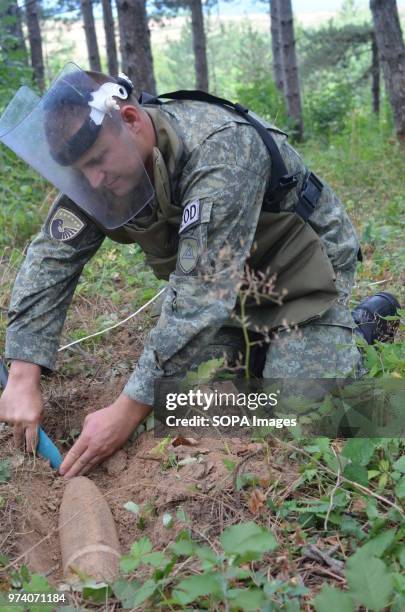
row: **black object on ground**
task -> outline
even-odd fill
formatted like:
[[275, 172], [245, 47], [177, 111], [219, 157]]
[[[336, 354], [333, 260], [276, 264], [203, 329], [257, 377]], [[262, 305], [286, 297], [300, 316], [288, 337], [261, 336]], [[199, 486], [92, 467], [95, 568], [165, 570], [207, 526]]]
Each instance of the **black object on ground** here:
[[394, 321], [386, 320], [381, 317], [396, 316], [400, 305], [397, 299], [391, 294], [387, 292], [380, 292], [363, 300], [352, 312], [353, 319], [357, 325], [356, 331], [371, 345], [376, 341], [385, 342], [393, 342], [395, 333], [399, 326], [399, 320]]

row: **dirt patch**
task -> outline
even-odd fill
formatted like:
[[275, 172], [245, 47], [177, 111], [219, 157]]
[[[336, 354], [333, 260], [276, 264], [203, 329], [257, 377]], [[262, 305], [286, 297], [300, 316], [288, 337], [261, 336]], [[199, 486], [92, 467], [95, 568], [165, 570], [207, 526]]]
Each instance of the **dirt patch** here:
[[[0, 461], [9, 461], [12, 477], [6, 482], [0, 484], [0, 554], [4, 556], [16, 567], [26, 564], [31, 571], [47, 576], [50, 582], [57, 583], [62, 580], [62, 572], [59, 547], [58, 526], [59, 509], [66, 481], [55, 473], [45, 461], [25, 455], [14, 448], [12, 429], [0, 424]], [[141, 350], [147, 326], [144, 321], [137, 329], [137, 334], [129, 327], [104, 338], [100, 345], [87, 351], [80, 346], [62, 353], [59, 362], [60, 372], [43, 379], [45, 406], [44, 430], [55, 442], [64, 455], [80, 433], [86, 414], [109, 404], [119, 395]], [[118, 476], [124, 470], [122, 465], [108, 475], [104, 466], [97, 468], [91, 477], [104, 493], [113, 488]], [[113, 512], [115, 503], [111, 493], [111, 505]]]
[[[157, 548], [162, 548], [175, 538], [176, 532], [183, 528], [180, 523], [169, 529], [163, 526], [163, 516], [169, 512], [175, 519], [177, 510], [181, 507], [197, 536], [214, 537], [228, 524], [241, 520], [244, 510], [233, 499], [233, 473], [226, 467], [225, 462], [239, 462], [247, 444], [237, 440], [228, 441], [225, 448], [221, 440], [203, 439], [194, 447], [168, 445], [163, 454], [159, 455], [154, 451], [159, 443], [150, 431], [142, 435], [89, 475], [108, 501], [117, 527], [122, 553], [127, 552], [134, 541], [143, 536], [148, 536]], [[47, 575], [50, 581], [56, 583], [62, 580], [62, 572], [57, 528], [59, 509], [66, 481], [56, 475], [43, 460], [27, 458], [17, 455], [21, 464], [13, 470], [12, 484], [3, 485], [3, 495], [8, 498], [8, 521], [2, 523], [0, 538], [6, 539], [4, 549], [12, 559], [19, 558], [19, 563], [25, 563], [32, 571]], [[249, 463], [249, 470], [255, 473], [258, 479], [269, 479], [270, 471], [262, 457]], [[7, 437], [7, 449], [2, 447], [2, 456], [13, 454], [11, 434], [4, 432], [2, 438]], [[137, 516], [123, 507], [130, 500], [140, 507]], [[79, 417], [71, 412], [70, 416], [78, 425]]]
[[[156, 549], [161, 549], [174, 540], [178, 531], [188, 528], [196, 540], [212, 544], [226, 526], [254, 518], [263, 519], [277, 529], [277, 522], [269, 518], [265, 501], [272, 487], [278, 487], [276, 494], [287, 500], [298, 477], [298, 465], [289, 465], [286, 456], [240, 439], [201, 439], [189, 446], [179, 441], [179, 445], [163, 444], [150, 431], [127, 443], [122, 450], [88, 474], [107, 500], [116, 524], [122, 554], [128, 552], [133, 542], [143, 536], [149, 537]], [[58, 372], [43, 380], [43, 389], [46, 407], [43, 428], [65, 455], [81, 431], [87, 413], [108, 406], [121, 392], [141, 352], [151, 320], [146, 317], [104, 336], [99, 343], [92, 345], [85, 343], [61, 353]], [[12, 463], [12, 478], [0, 486], [0, 496], [4, 501], [0, 509], [0, 553], [9, 558], [9, 566], [2, 574], [8, 576], [10, 567], [19, 568], [24, 562], [31, 571], [45, 575], [51, 583], [56, 585], [63, 581], [58, 529], [59, 510], [66, 482], [53, 471], [46, 462], [15, 452], [12, 431], [8, 426], [0, 429], [0, 460], [9, 459]], [[140, 510], [135, 514], [124, 507], [127, 502], [133, 502]], [[173, 519], [172, 527], [163, 525], [168, 513]], [[246, 490], [240, 486], [244, 477], [249, 480]]]
[[12, 560], [18, 559], [17, 566], [25, 564], [32, 570], [51, 577], [57, 580], [62, 577], [59, 571], [59, 550], [58, 541], [54, 530], [57, 524], [59, 507], [63, 491], [64, 484], [60, 478], [55, 478], [53, 471], [45, 461], [25, 456], [13, 447], [13, 437], [10, 429], [6, 428], [0, 435], [1, 450], [0, 459], [10, 458], [12, 476], [9, 482], [0, 486], [0, 494], [5, 503], [0, 511], [0, 553]]
[[[238, 439], [201, 439], [191, 446], [167, 444], [164, 448], [151, 431], [126, 444], [122, 450], [88, 475], [99, 488], [110, 506], [117, 527], [122, 553], [126, 553], [134, 541], [143, 536], [148, 536], [156, 548], [163, 549], [185, 525], [176, 518], [179, 508], [187, 518], [187, 525], [197, 539], [215, 539], [225, 526], [252, 517], [257, 509], [254, 505], [249, 512], [248, 500], [234, 494], [235, 480], [234, 466], [245, 459], [242, 471], [251, 472], [264, 488], [277, 477], [277, 467], [270, 467], [266, 454], [261, 453], [259, 447]], [[9, 458], [13, 464], [11, 481], [0, 485], [0, 494], [6, 502], [0, 510], [0, 550], [18, 567], [24, 562], [31, 571], [45, 575], [51, 583], [57, 584], [63, 580], [59, 546], [58, 527], [59, 509], [66, 481], [54, 473], [46, 462], [15, 452], [11, 428], [5, 427], [0, 433], [0, 459]], [[86, 414], [107, 405], [119, 395], [128, 377], [129, 372], [128, 355], [140, 352], [142, 340], [123, 331], [116, 335], [100, 359], [84, 353], [82, 364], [78, 363], [78, 354], [65, 354], [62, 364], [75, 370], [74, 376], [56, 374], [44, 381], [46, 412], [43, 428], [65, 454], [81, 430]], [[169, 529], [163, 525], [163, 516], [168, 513], [174, 518], [173, 526]], [[137, 515], [123, 507], [130, 500], [140, 508]], [[108, 361], [108, 353], [115, 353], [114, 361]], [[288, 477], [296, 477], [296, 470], [290, 470]], [[112, 368], [111, 363], [120, 365]]]

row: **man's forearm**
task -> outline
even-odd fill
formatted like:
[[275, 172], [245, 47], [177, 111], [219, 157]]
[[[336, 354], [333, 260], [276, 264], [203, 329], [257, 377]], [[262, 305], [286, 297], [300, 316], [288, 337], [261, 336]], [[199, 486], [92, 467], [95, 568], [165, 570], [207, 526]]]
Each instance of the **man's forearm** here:
[[33, 363], [17, 360], [13, 360], [10, 367], [9, 374], [9, 380], [15, 383], [23, 383], [37, 385], [40, 381], [41, 371], [41, 367], [38, 365]]
[[126, 394], [123, 391], [114, 403], [114, 405], [121, 409], [126, 410], [133, 416], [137, 415], [140, 421], [144, 420], [148, 416], [152, 409], [153, 405], [143, 403], [133, 399]]

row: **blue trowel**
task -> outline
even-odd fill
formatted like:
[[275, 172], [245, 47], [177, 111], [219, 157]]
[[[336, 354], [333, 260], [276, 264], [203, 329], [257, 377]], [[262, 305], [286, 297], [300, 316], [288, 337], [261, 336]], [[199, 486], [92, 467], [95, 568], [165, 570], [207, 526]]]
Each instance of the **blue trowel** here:
[[[61, 454], [56, 446], [40, 426], [38, 432], [38, 441], [36, 449], [37, 454], [50, 462], [51, 467], [55, 470], [59, 468], [62, 462], [62, 458]], [[5, 363], [0, 358], [0, 387], [5, 389], [8, 379], [8, 371]]]

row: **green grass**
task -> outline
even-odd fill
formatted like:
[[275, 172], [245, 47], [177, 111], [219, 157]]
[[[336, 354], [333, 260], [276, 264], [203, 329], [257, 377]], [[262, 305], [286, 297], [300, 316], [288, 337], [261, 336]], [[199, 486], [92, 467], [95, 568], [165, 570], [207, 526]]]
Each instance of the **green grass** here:
[[40, 227], [42, 221], [45, 217], [53, 196], [56, 192], [33, 170], [2, 145], [0, 149], [0, 195], [1, 209], [0, 216], [1, 222], [0, 245], [0, 253], [6, 254], [9, 249], [15, 247], [23, 247]]
[[322, 143], [317, 139], [310, 139], [303, 145], [298, 147], [308, 166], [328, 182], [335, 190], [345, 205], [346, 209], [354, 223], [360, 238], [365, 261], [358, 266], [357, 285], [355, 293], [356, 299], [381, 290], [393, 291], [404, 302], [405, 249], [403, 245], [403, 238], [405, 227], [405, 202], [403, 194], [403, 169], [405, 165], [405, 149], [400, 147], [393, 137], [391, 123], [383, 118], [379, 121], [360, 110], [355, 110], [343, 132], [330, 137], [329, 142]]

